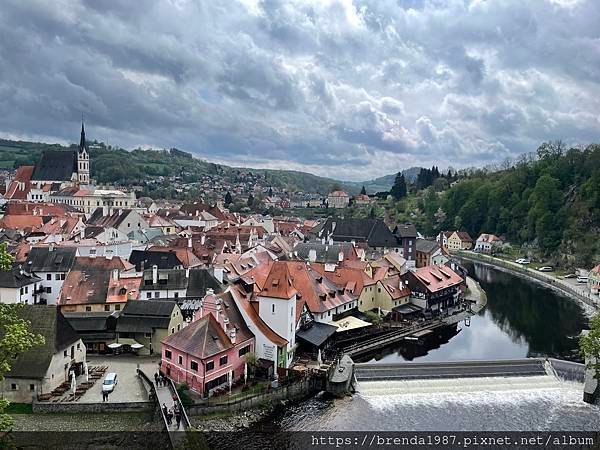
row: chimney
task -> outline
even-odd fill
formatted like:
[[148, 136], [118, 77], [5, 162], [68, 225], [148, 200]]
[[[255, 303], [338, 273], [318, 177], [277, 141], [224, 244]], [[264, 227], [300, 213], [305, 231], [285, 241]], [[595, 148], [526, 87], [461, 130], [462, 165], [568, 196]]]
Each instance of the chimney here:
[[118, 281], [119, 279], [119, 269], [115, 268], [114, 270], [113, 268], [113, 280]]
[[114, 253], [110, 250], [106, 250], [105, 257], [106, 260], [112, 260], [113, 254]]
[[340, 251], [338, 255], [338, 260], [339, 262], [343, 262], [344, 258], [344, 254], [343, 251]]
[[316, 260], [317, 255], [316, 254], [316, 250], [314, 249], [310, 249], [309, 252], [308, 256], [308, 260], [311, 262], [315, 262]]
[[228, 329], [229, 319], [226, 317], [224, 317], [223, 320], [223, 328], [225, 333], [227, 333]]
[[185, 269], [185, 277], [188, 278], [189, 278], [190, 273], [190, 269], [189, 267]]
[[330, 235], [329, 240], [329, 245], [333, 245], [333, 239]]
[[81, 240], [85, 239], [85, 228], [82, 228], [80, 232], [80, 238]]
[[220, 282], [218, 283], [223, 283], [223, 273], [224, 271], [222, 267], [214, 267], [213, 272], [213, 276]]
[[219, 321], [219, 316], [221, 308], [221, 306], [222, 305], [218, 304], [216, 306], [216, 319], [218, 323]]
[[158, 282], [158, 269], [157, 265], [153, 265], [152, 268], [152, 281], [155, 286]]
[[233, 327], [230, 332], [230, 339], [233, 345], [234, 344], [236, 343], [236, 329], [237, 328]]
[[49, 252], [52, 252], [54, 249], [54, 245], [52, 242], [49, 246]]
[[192, 248], [192, 238], [190, 237], [188, 237], [187, 243], [187, 247], [190, 248]]
[[204, 245], [205, 243], [205, 239], [206, 237], [203, 233], [201, 236], [201, 242], [200, 240], [201, 245]]
[[212, 288], [207, 288], [206, 292], [206, 296], [214, 295], [214, 289]]

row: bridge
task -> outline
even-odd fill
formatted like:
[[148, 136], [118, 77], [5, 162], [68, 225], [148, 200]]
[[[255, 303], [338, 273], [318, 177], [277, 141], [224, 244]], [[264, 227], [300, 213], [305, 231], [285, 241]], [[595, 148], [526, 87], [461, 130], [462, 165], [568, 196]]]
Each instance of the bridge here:
[[[174, 384], [172, 380], [167, 379], [167, 385], [162, 385], [158, 386], [154, 381], [153, 375], [150, 376], [140, 369], [138, 369], [138, 374], [143, 381], [149, 392], [149, 397], [155, 401], [157, 407], [166, 431], [168, 432], [171, 445], [172, 448], [176, 448], [185, 441], [186, 435], [185, 431], [191, 427], [190, 421]], [[175, 403], [178, 403], [181, 411], [181, 420], [178, 426], [174, 415], [172, 419], [171, 424], [169, 424], [162, 407], [166, 405], [168, 409], [173, 410]]]
[[401, 380], [422, 379], [436, 379], [482, 377], [536, 376], [548, 374], [543, 359], [530, 358], [530, 359], [496, 360], [417, 363], [376, 364], [358, 363], [354, 366], [356, 380], [361, 381]]

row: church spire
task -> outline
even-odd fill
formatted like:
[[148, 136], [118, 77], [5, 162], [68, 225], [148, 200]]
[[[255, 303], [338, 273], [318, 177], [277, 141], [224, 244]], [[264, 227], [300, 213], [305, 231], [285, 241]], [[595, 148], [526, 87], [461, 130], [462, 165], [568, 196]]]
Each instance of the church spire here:
[[82, 119], [81, 134], [79, 148], [79, 152], [81, 153], [86, 147], [84, 124], [83, 120]]

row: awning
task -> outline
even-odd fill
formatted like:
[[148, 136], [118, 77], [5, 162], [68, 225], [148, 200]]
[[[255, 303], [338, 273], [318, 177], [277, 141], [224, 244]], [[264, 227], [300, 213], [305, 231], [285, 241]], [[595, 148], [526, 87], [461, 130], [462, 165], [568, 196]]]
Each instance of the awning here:
[[340, 332], [367, 327], [371, 326], [372, 324], [352, 316], [348, 316], [336, 321], [329, 322], [333, 325], [337, 327], [337, 332]]
[[132, 338], [118, 338], [117, 342], [119, 343], [119, 344], [132, 346], [132, 347], [137, 344], [137, 345], [141, 345], [139, 342]]
[[418, 306], [413, 304], [407, 303], [408, 304], [401, 305], [393, 308], [393, 311], [398, 313], [407, 315], [410, 314], [420, 312], [423, 310]]
[[332, 325], [327, 324], [318, 322], [313, 322], [312, 327], [305, 329], [301, 329], [295, 333], [297, 338], [317, 347], [319, 347], [331, 336], [337, 331], [337, 327]]
[[137, 343], [133, 344], [131, 346], [132, 349], [140, 349], [144, 347], [144, 345]]
[[122, 344], [118, 343], [112, 343], [107, 345], [108, 348], [114, 349], [118, 348], [122, 346]]

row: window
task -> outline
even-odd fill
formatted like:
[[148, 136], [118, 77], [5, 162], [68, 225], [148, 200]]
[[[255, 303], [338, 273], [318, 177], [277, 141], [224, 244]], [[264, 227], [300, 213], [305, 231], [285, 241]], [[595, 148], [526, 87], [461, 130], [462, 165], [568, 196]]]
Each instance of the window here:
[[211, 361], [207, 362], [206, 366], [206, 370], [207, 372], [213, 370], [214, 368], [214, 361]]
[[149, 299], [150, 299], [152, 295], [152, 294], [151, 292], [147, 292], [146, 296], [148, 300]]
[[55, 274], [55, 280], [60, 280], [60, 274], [56, 273], [58, 274]]
[[174, 298], [178, 298], [179, 297], [179, 293], [177, 292], [174, 293]]
[[154, 298], [159, 298], [160, 294], [159, 290], [158, 292], [157, 290], [154, 294]]
[[272, 314], [275, 314], [275, 304], [272, 304]]
[[381, 288], [378, 288], [378, 293], [381, 293]]
[[29, 387], [30, 391], [34, 391], [35, 390], [35, 386], [34, 384], [30, 384]]
[[18, 385], [16, 383], [12, 383], [11, 385], [11, 389], [13, 390], [17, 390], [18, 389]]
[[110, 305], [105, 305], [104, 308], [105, 311], [110, 311]]
[[64, 350], [63, 355], [65, 356], [63, 357], [67, 357], [68, 353], [67, 350]]
[[181, 324], [178, 324], [177, 326], [177, 330], [180, 331], [181, 327]]
[[227, 355], [220, 357], [219, 364], [220, 362], [220, 366], [226, 365], [228, 361], [228, 359]]
[[198, 363], [195, 361], [191, 361], [190, 365], [190, 369], [193, 371], [197, 372], [198, 370]]
[[173, 328], [175, 327], [171, 328], [171, 334], [173, 334], [175, 332], [175, 328]]
[[20, 289], [20, 295], [23, 295], [24, 293], [24, 289], [22, 286]]
[[61, 275], [60, 273], [60, 278], [61, 280], [65, 280], [66, 275], [67, 274], [63, 273]]
[[247, 345], [239, 350], [239, 355], [240, 357], [250, 352], [250, 345]]
[[28, 286], [25, 286], [25, 294], [29, 293], [28, 292]]
[[47, 274], [46, 277], [47, 281], [50, 281], [52, 279], [52, 275], [51, 274]]
[[165, 358], [169, 360], [171, 360], [172, 354], [170, 350], [165, 350]]
[[77, 348], [79, 351], [80, 347], [80, 343], [77, 344]]
[[146, 338], [151, 338], [151, 333], [145, 333], [144, 336]]
[[179, 355], [178, 358], [178, 364], [181, 365], [183, 364], [183, 359], [181, 355]]
[[117, 311], [121, 309], [121, 305], [119, 304], [115, 304], [115, 311]]
[[52, 289], [51, 291], [51, 287], [47, 287], [46, 289], [46, 293], [51, 293]]
[[86, 312], [90, 312], [91, 310], [91, 306], [86, 306], [85, 308]]

